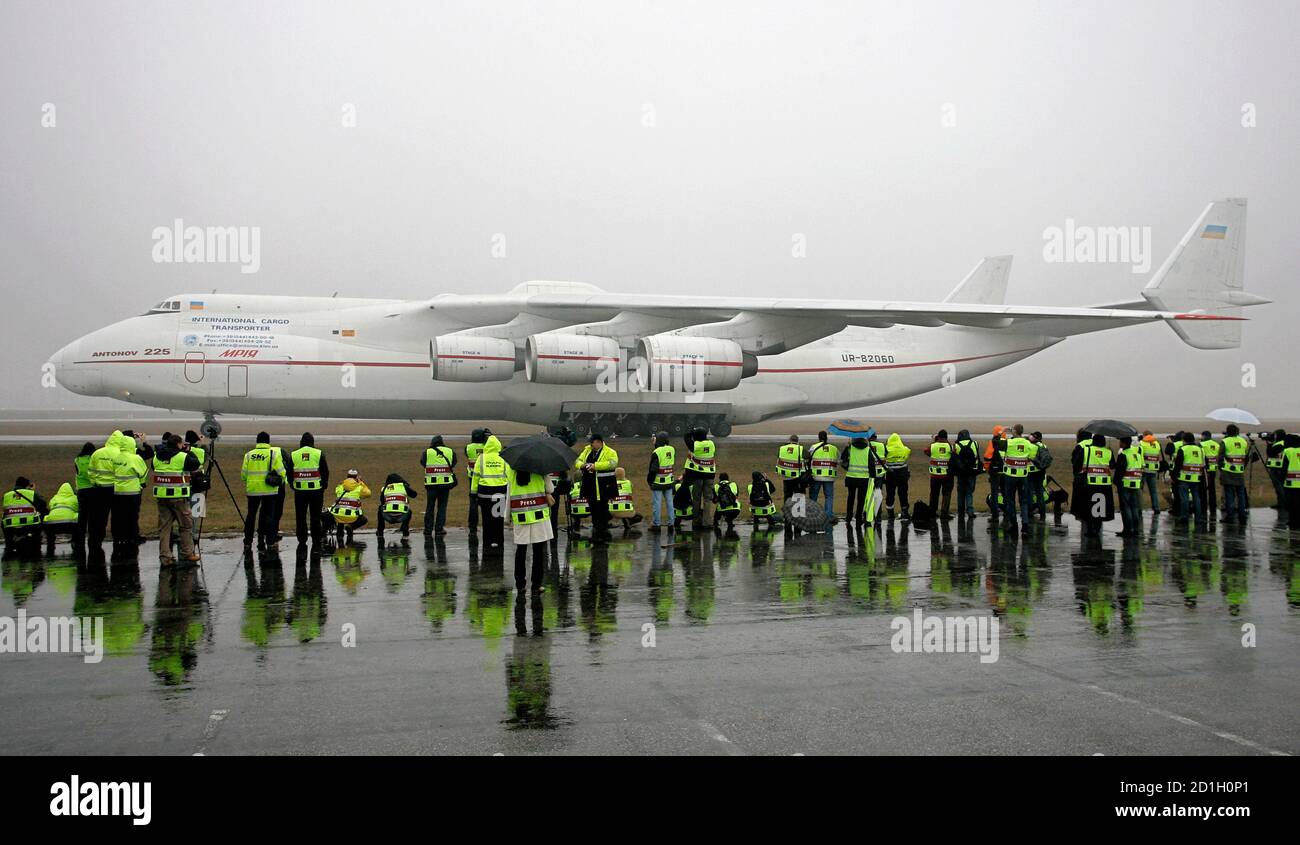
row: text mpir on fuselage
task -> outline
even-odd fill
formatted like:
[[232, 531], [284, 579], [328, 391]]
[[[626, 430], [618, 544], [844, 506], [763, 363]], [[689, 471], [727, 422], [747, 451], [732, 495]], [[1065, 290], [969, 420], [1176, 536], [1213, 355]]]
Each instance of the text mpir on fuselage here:
[[935, 390], [1006, 366], [1073, 335], [1163, 320], [1189, 345], [1201, 349], [1233, 349], [1241, 343], [1241, 307], [1268, 302], [1243, 291], [1246, 200], [1212, 201], [1136, 299], [1093, 308], [1004, 305], [1011, 258], [986, 258], [940, 303], [612, 294], [579, 282], [528, 282], [503, 295], [442, 295], [419, 301], [202, 294], [180, 295], [70, 343], [50, 358], [59, 384], [79, 394], [111, 397], [142, 405], [195, 412], [375, 419], [506, 419], [545, 425], [565, 423], [634, 433], [703, 423], [724, 434], [736, 423], [867, 406]]

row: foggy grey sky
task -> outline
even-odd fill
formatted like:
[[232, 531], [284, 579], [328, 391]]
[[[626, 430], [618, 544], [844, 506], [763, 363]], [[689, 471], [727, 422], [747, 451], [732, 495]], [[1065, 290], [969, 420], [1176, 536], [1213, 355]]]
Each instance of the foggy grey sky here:
[[[1148, 279], [1125, 264], [1048, 264], [1042, 259], [1045, 226], [1151, 226], [1154, 271], [1211, 198], [1249, 197], [1246, 288], [1278, 303], [1251, 311], [1242, 350], [1200, 353], [1159, 324], [1076, 338], [997, 374], [890, 407], [891, 412], [1050, 415], [1197, 416], [1218, 405], [1240, 404], [1263, 417], [1300, 414], [1295, 348], [1300, 206], [1300, 6], [1293, 2], [1010, 3], [245, 3], [4, 3], [0, 5], [0, 265], [5, 291], [0, 396], [4, 408], [129, 407], [40, 388], [39, 367], [62, 344], [183, 290], [423, 299], [441, 292], [503, 291], [525, 279], [573, 279], [620, 291], [940, 300], [983, 255], [1015, 254], [1008, 301], [1027, 304], [1092, 304], [1134, 298]], [[244, 276], [234, 264], [154, 264], [151, 231], [180, 217], [188, 224], [261, 226], [261, 272]], [[1240, 387], [1241, 363], [1257, 364], [1258, 388]], [[791, 257], [792, 234], [807, 236], [807, 258]], [[43, 103], [55, 104], [57, 127], [41, 127]], [[493, 234], [505, 234], [507, 258], [492, 258]], [[343, 104], [356, 104], [356, 128], [341, 126]], [[1255, 104], [1257, 126], [1242, 127], [1242, 104]], [[942, 125], [947, 103], [956, 125]]]

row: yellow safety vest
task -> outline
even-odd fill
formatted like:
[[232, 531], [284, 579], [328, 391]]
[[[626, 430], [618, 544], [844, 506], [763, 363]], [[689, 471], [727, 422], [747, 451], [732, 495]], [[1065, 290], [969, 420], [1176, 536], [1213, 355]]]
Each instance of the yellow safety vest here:
[[22, 490], [12, 490], [4, 494], [2, 502], [3, 514], [0, 524], [6, 529], [14, 529], [41, 525], [42, 517], [35, 505], [35, 492], [29, 489]]
[[453, 455], [451, 449], [445, 446], [427, 448], [425, 454], [425, 470], [424, 483], [426, 487], [452, 484], [455, 480], [451, 464]]
[[381, 492], [381, 508], [383, 513], [390, 514], [404, 515], [410, 512], [409, 498], [406, 486], [398, 481], [384, 486]]
[[1142, 440], [1140, 442], [1141, 450], [1144, 460], [1144, 473], [1156, 473], [1159, 469], [1161, 457], [1161, 449], [1158, 442]]
[[820, 479], [833, 479], [837, 476], [838, 462], [838, 447], [828, 442], [824, 443], [819, 442], [811, 448], [809, 453], [812, 477]]
[[1125, 460], [1125, 466], [1121, 481], [1122, 486], [1127, 489], [1141, 489], [1143, 482], [1143, 477], [1145, 473], [1145, 459], [1142, 448], [1136, 446], [1132, 446], [1120, 451]]
[[617, 493], [609, 502], [609, 510], [611, 514], [616, 513], [632, 513], [635, 509], [634, 502], [632, 496], [632, 483], [628, 478], [617, 482]]
[[1290, 489], [1300, 488], [1300, 447], [1287, 447], [1282, 452], [1285, 470], [1284, 487]]
[[183, 468], [189, 453], [181, 451], [174, 454], [167, 462], [160, 461], [156, 455], [153, 460], [153, 494], [156, 499], [190, 499], [190, 486], [188, 473]]
[[885, 444], [877, 440], [870, 442], [871, 447], [876, 454], [876, 462], [875, 475], [878, 479], [884, 477], [887, 471], [886, 458], [886, 449]]
[[802, 444], [794, 443], [786, 443], [779, 448], [776, 470], [779, 475], [785, 478], [798, 478], [803, 474], [804, 452]]
[[771, 493], [766, 488], [766, 483], [761, 484], [763, 494], [766, 496], [768, 504], [764, 505], [755, 505], [753, 499], [754, 486], [752, 482], [747, 485], [747, 494], [749, 498], [751, 515], [755, 517], [762, 517], [774, 515], [776, 508], [770, 497]]
[[1219, 442], [1212, 439], [1200, 441], [1200, 446], [1204, 456], [1206, 472], [1212, 474], [1217, 472], [1219, 468], [1219, 458], [1221, 450], [1221, 446]]
[[510, 488], [509, 505], [512, 524], [525, 525], [549, 519], [549, 506], [545, 488], [546, 476], [538, 473], [531, 473], [527, 484], [519, 485], [516, 473], [512, 468], [509, 473], [509, 484]]
[[[498, 452], [481, 452], [476, 460], [472, 478], [472, 483], [479, 495], [492, 496], [508, 485], [507, 472], [507, 465]], [[488, 492], [483, 492], [485, 488], [489, 488]]]
[[684, 469], [706, 474], [714, 474], [716, 470], [716, 463], [715, 459], [716, 447], [712, 439], [696, 440], [689, 451], [684, 464]]
[[674, 480], [675, 448], [669, 444], [654, 448], [653, 453], [657, 461], [656, 473], [652, 481], [653, 486], [664, 488], [672, 487]]
[[1182, 467], [1179, 473], [1179, 481], [1189, 483], [1196, 483], [1200, 481], [1204, 465], [1204, 456], [1201, 447], [1195, 444], [1183, 444], [1181, 448], [1183, 456]]
[[734, 504], [729, 507], [723, 507], [719, 505], [717, 508], [718, 513], [736, 512], [740, 511], [741, 507], [738, 499], [738, 485], [731, 480], [726, 482], [718, 482], [714, 484], [714, 493], [715, 501], [718, 501], [718, 493], [723, 489], [724, 485], [729, 488], [732, 494]]
[[[1032, 443], [1025, 437], [1013, 437], [1007, 441], [1004, 459], [1003, 475], [1010, 477], [1024, 477], [1028, 475]], [[1105, 450], [1108, 454], [1110, 450]]]
[[951, 445], [946, 441], [937, 441], [930, 444], [929, 474], [935, 476], [945, 476], [949, 474], [949, 466], [952, 452]]
[[[1109, 448], [1086, 444], [1084, 448], [1084, 470], [1087, 484], [1095, 486], [1111, 486], [1113, 482], [1111, 471], [1112, 452]], [[1008, 444], [1008, 453], [1011, 448]]]
[[848, 465], [846, 471], [846, 478], [863, 479], [869, 478], [871, 474], [870, 462], [872, 451], [869, 445], [861, 448], [850, 445], [848, 449]]
[[282, 478], [285, 471], [282, 454], [278, 448], [274, 448], [267, 444], [258, 444], [245, 454], [241, 470], [247, 496], [260, 496], [277, 495], [278, 489], [269, 485], [266, 480], [267, 473], [273, 468]]
[[1247, 439], [1238, 435], [1225, 437], [1222, 442], [1223, 470], [1229, 473], [1239, 474], [1244, 473], [1246, 467], [1249, 448]]
[[303, 446], [291, 453], [293, 466], [291, 482], [294, 491], [313, 491], [322, 489], [323, 481], [320, 469], [322, 453], [320, 449], [310, 446]]

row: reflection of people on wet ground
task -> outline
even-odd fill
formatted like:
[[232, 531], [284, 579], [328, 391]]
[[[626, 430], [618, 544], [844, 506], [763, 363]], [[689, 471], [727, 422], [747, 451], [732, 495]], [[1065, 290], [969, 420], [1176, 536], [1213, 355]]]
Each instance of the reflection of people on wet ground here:
[[155, 615], [151, 630], [149, 669], [165, 686], [178, 686], [186, 683], [197, 664], [199, 644], [208, 634], [208, 596], [202, 580], [201, 570], [194, 567], [161, 567], [155, 604]]
[[324, 592], [320, 552], [314, 548], [309, 554], [306, 546], [297, 549], [292, 593], [286, 621], [299, 643], [309, 642], [320, 636], [327, 618], [327, 601]]
[[[543, 625], [544, 608], [540, 596], [535, 594], [529, 599], [520, 593], [514, 605], [515, 636], [513, 643], [512, 653], [505, 666], [508, 718], [504, 721], [514, 729], [546, 729], [555, 727], [557, 720], [551, 712], [552, 680], [549, 638], [544, 634]], [[527, 616], [530, 611], [532, 615], [532, 632], [530, 636]]]

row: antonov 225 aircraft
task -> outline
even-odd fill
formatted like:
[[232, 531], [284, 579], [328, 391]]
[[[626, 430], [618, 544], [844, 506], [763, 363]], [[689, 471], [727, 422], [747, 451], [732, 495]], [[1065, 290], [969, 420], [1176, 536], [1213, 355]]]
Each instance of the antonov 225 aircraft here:
[[941, 303], [608, 293], [582, 282], [525, 282], [506, 294], [440, 295], [421, 301], [198, 294], [171, 297], [147, 312], [83, 336], [52, 356], [58, 383], [78, 394], [110, 397], [146, 406], [218, 414], [353, 418], [506, 420], [633, 435], [664, 429], [675, 435], [700, 424], [725, 437], [734, 424], [862, 407], [923, 393], [1007, 366], [1074, 335], [1162, 320], [1195, 349], [1233, 349], [1241, 343], [1241, 307], [1269, 302], [1243, 291], [1246, 200], [1230, 199], [1210, 203], [1136, 300], [1096, 307], [1046, 307], [1004, 305], [1011, 257], [985, 258]]

